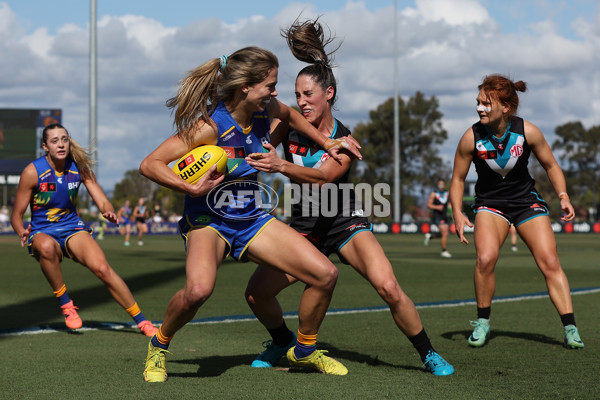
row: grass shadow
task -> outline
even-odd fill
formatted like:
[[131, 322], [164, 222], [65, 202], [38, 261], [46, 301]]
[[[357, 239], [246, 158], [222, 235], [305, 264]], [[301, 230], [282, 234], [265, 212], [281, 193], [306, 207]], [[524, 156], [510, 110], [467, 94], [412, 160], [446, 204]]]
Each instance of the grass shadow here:
[[[249, 369], [252, 362], [256, 357], [257, 353], [251, 354], [223, 356], [217, 355], [199, 358], [175, 360], [169, 360], [168, 363], [188, 365], [197, 365], [198, 369], [196, 373], [189, 372], [185, 373], [169, 372], [169, 377], [192, 378], [197, 378], [216, 377], [221, 375], [231, 368], [242, 366], [247, 366]], [[353, 351], [342, 350], [326, 342], [319, 342], [319, 349], [328, 349], [328, 355], [340, 361], [345, 360], [364, 364], [375, 367], [381, 366], [405, 370], [416, 370], [428, 373], [423, 369], [418, 366], [412, 365], [396, 365], [383, 361], [378, 358]], [[292, 373], [320, 373], [317, 371], [313, 371], [304, 369], [290, 368], [284, 356], [275, 369], [285, 372]]]
[[[497, 330], [491, 330], [490, 336], [486, 342], [486, 345], [495, 339], [495, 338], [504, 337], [529, 341], [546, 344], [562, 346], [562, 342], [546, 335], [527, 332], [520, 332]], [[472, 330], [462, 330], [460, 331], [452, 331], [444, 333], [440, 336], [448, 340], [457, 340], [455, 336], [459, 336], [466, 341], [472, 333]]]
[[[36, 298], [18, 304], [12, 304], [0, 307], [0, 313], [3, 317], [0, 321], [0, 334], [19, 328], [61, 325], [64, 329], [64, 324], [47, 322], [61, 316], [57, 301], [50, 295]], [[166, 282], [181, 279], [181, 267], [176, 267], [127, 278], [126, 282], [132, 293], [143, 290], [148, 290], [162, 285]], [[101, 281], [97, 280], [98, 284], [88, 288], [77, 290], [70, 290], [69, 294], [77, 306], [84, 308], [115, 301]], [[84, 321], [86, 326], [90, 325], [90, 321]]]

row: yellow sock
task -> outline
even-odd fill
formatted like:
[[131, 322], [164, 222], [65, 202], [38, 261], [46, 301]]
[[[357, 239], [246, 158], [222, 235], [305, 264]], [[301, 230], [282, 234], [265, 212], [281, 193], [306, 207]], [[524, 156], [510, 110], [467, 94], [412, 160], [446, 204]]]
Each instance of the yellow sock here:
[[54, 294], [57, 298], [63, 295], [66, 291], [66, 284], [63, 284], [63, 285], [59, 290], [55, 291], [53, 291]]
[[65, 284], [63, 284], [63, 286], [59, 289], [57, 291], [53, 291], [53, 292], [55, 296], [59, 301], [59, 305], [62, 306], [70, 302], [71, 301], [67, 293]]
[[161, 325], [155, 335], [151, 340], [151, 342], [154, 347], [158, 347], [162, 348], [167, 349], [171, 340], [172, 340], [173, 336], [167, 337], [169, 336], [165, 336], [162, 332], [162, 325]]
[[134, 317], [141, 312], [137, 302], [135, 302], [132, 306], [126, 309], [126, 312], [132, 317]]
[[304, 334], [299, 331], [298, 332], [297, 339], [298, 343], [299, 343], [305, 346], [315, 346], [317, 342], [317, 335], [319, 334], [314, 334], [310, 335]]

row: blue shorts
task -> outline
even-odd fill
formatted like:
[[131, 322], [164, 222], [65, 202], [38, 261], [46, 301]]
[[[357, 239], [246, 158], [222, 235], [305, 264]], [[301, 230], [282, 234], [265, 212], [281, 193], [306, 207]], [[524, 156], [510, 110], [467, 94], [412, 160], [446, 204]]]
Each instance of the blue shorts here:
[[130, 219], [128, 218], [122, 218], [118, 221], [120, 226], [123, 226], [132, 225], [132, 223]]
[[229, 255], [238, 261], [244, 262], [248, 261], [245, 252], [251, 243], [265, 227], [269, 223], [274, 220], [274, 216], [267, 213], [261, 213], [257, 218], [244, 220], [221, 219], [218, 215], [213, 214], [209, 215], [184, 215], [179, 222], [180, 233], [184, 241], [187, 250], [187, 236], [189, 232], [195, 229], [208, 228], [213, 230], [226, 242], [227, 246], [225, 256]]
[[524, 198], [517, 201], [505, 200], [476, 201], [471, 207], [474, 213], [483, 212], [489, 212], [499, 216], [505, 219], [509, 225], [512, 224], [516, 227], [525, 222], [536, 217], [549, 215], [549, 210], [545, 201], [536, 193], [534, 192]]
[[51, 237], [59, 244], [62, 254], [60, 258], [62, 260], [63, 257], [71, 258], [71, 257], [68, 251], [67, 244], [68, 240], [73, 236], [82, 232], [86, 232], [92, 236], [93, 229], [89, 229], [84, 226], [77, 225], [71, 227], [59, 226], [46, 228], [32, 232], [28, 237], [27, 246], [30, 255], [33, 255], [32, 248], [33, 239], [36, 234], [43, 233], [48, 235]]

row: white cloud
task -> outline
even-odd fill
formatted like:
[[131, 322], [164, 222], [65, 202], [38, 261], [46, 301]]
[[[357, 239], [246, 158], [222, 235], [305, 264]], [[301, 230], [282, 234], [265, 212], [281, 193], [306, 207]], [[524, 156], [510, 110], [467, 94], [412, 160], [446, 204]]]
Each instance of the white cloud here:
[[[302, 12], [302, 19], [320, 16], [343, 44], [336, 55], [339, 96], [335, 115], [350, 128], [368, 120], [368, 113], [393, 95], [393, 11], [391, 5], [370, 12], [363, 2], [349, 1], [344, 8], [321, 15], [313, 4], [291, 3], [271, 18], [253, 16], [228, 24], [216, 18], [198, 19], [185, 26], [167, 27], [157, 20], [138, 15], [104, 16], [98, 24], [98, 106], [99, 180], [106, 189], [111, 189], [128, 169], [137, 169], [141, 160], [172, 132], [172, 118], [164, 103], [174, 93], [178, 82], [186, 72], [211, 58], [227, 54], [247, 45], [258, 45], [274, 51], [280, 59], [279, 99], [292, 105], [294, 79], [302, 64], [293, 58], [279, 32]], [[476, 0], [416, 0], [416, 8], [403, 8], [398, 14], [399, 94], [406, 98], [419, 91], [438, 98], [449, 139], [442, 147], [444, 159], [451, 160], [458, 139], [477, 118], [474, 109], [476, 88], [486, 74], [501, 73], [529, 83], [529, 91], [522, 96], [521, 115], [539, 126], [550, 139], [555, 127], [570, 120], [581, 120], [587, 127], [600, 124], [600, 73], [598, 69], [600, 53], [600, 16], [582, 16], [572, 23], [581, 40], [563, 38], [552, 23], [544, 21], [533, 24], [527, 32], [515, 30], [504, 33], [496, 19]], [[15, 15], [5, 3], [0, 3], [0, 50], [4, 60], [0, 65], [0, 107], [63, 108], [63, 122], [78, 141], [86, 146], [88, 127], [88, 26], [64, 25], [52, 34], [42, 26], [26, 34]]]
[[415, 2], [419, 12], [419, 16], [425, 20], [434, 22], [443, 21], [448, 24], [454, 26], [458, 26], [466, 24], [485, 24], [490, 17], [486, 9], [475, 0], [454, 0], [450, 1], [444, 0], [416, 0]]

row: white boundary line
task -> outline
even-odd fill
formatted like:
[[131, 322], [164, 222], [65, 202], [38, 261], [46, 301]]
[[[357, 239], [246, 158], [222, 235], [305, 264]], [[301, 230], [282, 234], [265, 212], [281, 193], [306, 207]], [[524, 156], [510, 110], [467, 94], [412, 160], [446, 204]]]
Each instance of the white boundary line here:
[[[66, 328], [54, 328], [37, 326], [28, 328], [6, 330], [0, 331], [0, 337], [43, 334], [71, 331]], [[188, 325], [224, 324], [229, 323], [254, 321], [257, 319], [252, 315], [242, 315], [238, 316], [214, 317], [189, 321]], [[474, 298], [473, 299], [461, 300], [414, 304], [417, 309], [458, 307], [477, 304]], [[493, 303], [497, 303], [512, 302], [545, 298], [549, 297], [548, 292], [541, 292], [528, 294], [512, 296], [506, 296], [494, 298]], [[340, 315], [390, 311], [388, 306], [330, 310], [326, 315]], [[96, 327], [82, 327], [74, 332], [82, 332], [100, 330], [120, 330], [126, 328], [134, 328], [137, 326], [132, 323], [103, 323]], [[599, 293], [600, 287], [591, 287], [593, 288], [571, 289], [571, 296]], [[297, 318], [297, 312], [284, 313], [284, 318], [288, 319]]]

